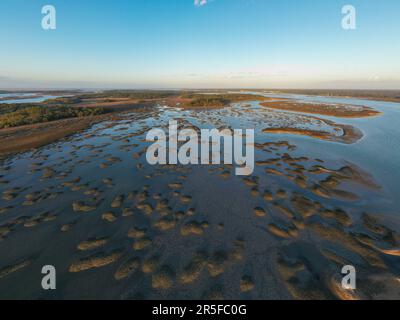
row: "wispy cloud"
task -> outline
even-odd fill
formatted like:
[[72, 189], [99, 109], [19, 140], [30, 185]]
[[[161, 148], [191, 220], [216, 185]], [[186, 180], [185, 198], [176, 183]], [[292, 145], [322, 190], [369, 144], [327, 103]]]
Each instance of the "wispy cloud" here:
[[194, 5], [200, 7], [206, 5], [208, 2], [208, 0], [194, 0]]

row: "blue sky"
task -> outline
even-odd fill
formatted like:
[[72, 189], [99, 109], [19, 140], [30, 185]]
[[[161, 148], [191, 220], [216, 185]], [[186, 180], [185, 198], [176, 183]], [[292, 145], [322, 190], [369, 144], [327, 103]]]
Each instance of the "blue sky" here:
[[[63, 88], [81, 87], [94, 88], [185, 88], [198, 87], [323, 88], [377, 88], [400, 89], [400, 0], [213, 0], [202, 6], [196, 6], [193, 0], [24, 0], [0, 0], [0, 88], [30, 87]], [[346, 31], [341, 28], [341, 7], [351, 3], [357, 10], [357, 30]], [[41, 28], [42, 5], [54, 5], [57, 13], [57, 30], [46, 31]]]

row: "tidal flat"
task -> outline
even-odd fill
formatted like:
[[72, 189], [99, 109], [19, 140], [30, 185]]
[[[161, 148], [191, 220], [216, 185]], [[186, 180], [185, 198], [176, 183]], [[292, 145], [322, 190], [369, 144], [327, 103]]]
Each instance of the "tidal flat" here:
[[[347, 299], [400, 299], [400, 211], [400, 172], [398, 164], [400, 153], [400, 103], [343, 98], [311, 97], [287, 94], [272, 95], [257, 91], [257, 100], [239, 101], [214, 108], [196, 107], [182, 99], [159, 101], [145, 110], [125, 110], [117, 115], [106, 115], [84, 130], [47, 145], [4, 157], [0, 164], [0, 298], [5, 299]], [[235, 176], [233, 165], [149, 165], [146, 160], [146, 133], [153, 128], [167, 128], [170, 120], [176, 120], [182, 128], [255, 129], [255, 170], [251, 176]], [[53, 265], [57, 271], [57, 291], [43, 291], [40, 285], [43, 265]], [[351, 264], [357, 269], [357, 290], [347, 290], [341, 287], [341, 268]], [[309, 109], [295, 107], [317, 102], [320, 111], [309, 115]], [[349, 106], [346, 113], [332, 114], [339, 104]]]

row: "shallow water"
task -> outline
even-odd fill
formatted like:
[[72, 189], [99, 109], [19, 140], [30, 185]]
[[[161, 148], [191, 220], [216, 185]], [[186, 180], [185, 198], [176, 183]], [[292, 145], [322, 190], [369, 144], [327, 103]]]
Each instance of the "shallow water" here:
[[[9, 99], [0, 101], [0, 104], [4, 104], [23, 103], [36, 103], [43, 102], [50, 99], [54, 99], [62, 97], [63, 96], [51, 95], [44, 95], [42, 96], [30, 98], [16, 99]], [[0, 94], [0, 98], [19, 97], [27, 97], [34, 96], [37, 94], [35, 93], [10, 93], [6, 94]]]
[[[399, 171], [396, 163], [399, 153], [398, 104], [353, 100], [295, 96], [299, 99], [369, 105], [385, 113], [380, 118], [344, 119], [322, 117], [344, 124], [353, 124], [364, 132], [364, 139], [351, 145], [292, 135], [274, 135], [262, 133], [263, 128], [287, 124], [330, 129], [326, 124], [292, 112], [270, 111], [253, 102], [222, 109], [188, 110], [160, 107], [148, 113], [133, 113], [94, 126], [84, 132], [34, 151], [19, 154], [4, 160], [0, 169], [0, 298], [79, 298], [130, 299], [153, 298], [195, 299], [210, 298], [238, 299], [245, 298], [283, 299], [346, 298], [349, 294], [336, 287], [343, 265], [352, 264], [358, 269], [360, 289], [353, 294], [361, 298], [398, 297], [399, 258], [395, 251], [398, 247], [400, 224], [397, 208], [399, 203]], [[187, 128], [256, 128], [256, 165], [254, 173], [248, 178], [234, 176], [234, 167], [227, 165], [199, 166], [149, 166], [145, 158], [147, 131], [155, 127], [165, 127], [172, 118]], [[57, 272], [57, 290], [51, 293], [40, 288], [42, 265], [55, 265]]]
[[375, 177], [390, 196], [391, 200], [386, 209], [392, 208], [393, 214], [400, 214], [398, 209], [400, 205], [400, 190], [399, 186], [400, 176], [400, 167], [399, 163], [400, 155], [400, 103], [376, 101], [347, 98], [338, 98], [318, 96], [290, 95], [271, 95], [275, 97], [293, 98], [305, 102], [336, 103], [371, 107], [382, 112], [380, 116], [369, 118], [351, 119], [322, 116], [318, 117], [346, 124], [351, 124], [362, 130], [364, 137], [355, 144], [345, 145], [333, 142], [327, 143], [303, 137], [291, 137], [291, 141], [302, 140], [302, 147], [312, 152], [319, 154], [329, 154], [330, 157], [338, 159], [345, 159], [357, 163], [364, 168]]

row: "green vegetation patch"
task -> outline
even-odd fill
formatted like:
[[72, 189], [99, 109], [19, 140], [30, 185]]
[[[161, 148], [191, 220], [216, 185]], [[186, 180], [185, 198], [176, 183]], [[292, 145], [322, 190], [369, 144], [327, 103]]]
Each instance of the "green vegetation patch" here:
[[229, 100], [218, 97], [204, 97], [200, 98], [197, 98], [191, 101], [184, 104], [184, 106], [191, 107], [207, 107], [211, 106], [216, 107], [223, 107], [229, 104], [230, 102]]
[[223, 107], [236, 102], [248, 101], [261, 100], [265, 100], [265, 97], [260, 95], [244, 94], [186, 94], [181, 96], [182, 98], [193, 99], [192, 101], [184, 103], [184, 107]]
[[[107, 112], [107, 110], [100, 108], [82, 108], [54, 107], [34, 106], [29, 107], [19, 108], [10, 112], [6, 113], [2, 112], [0, 115], [0, 128], [7, 128], [30, 124], [40, 123], [58, 120], [67, 118], [71, 118], [91, 116], [102, 114]], [[11, 108], [15, 108], [15, 106], [10, 106]]]

